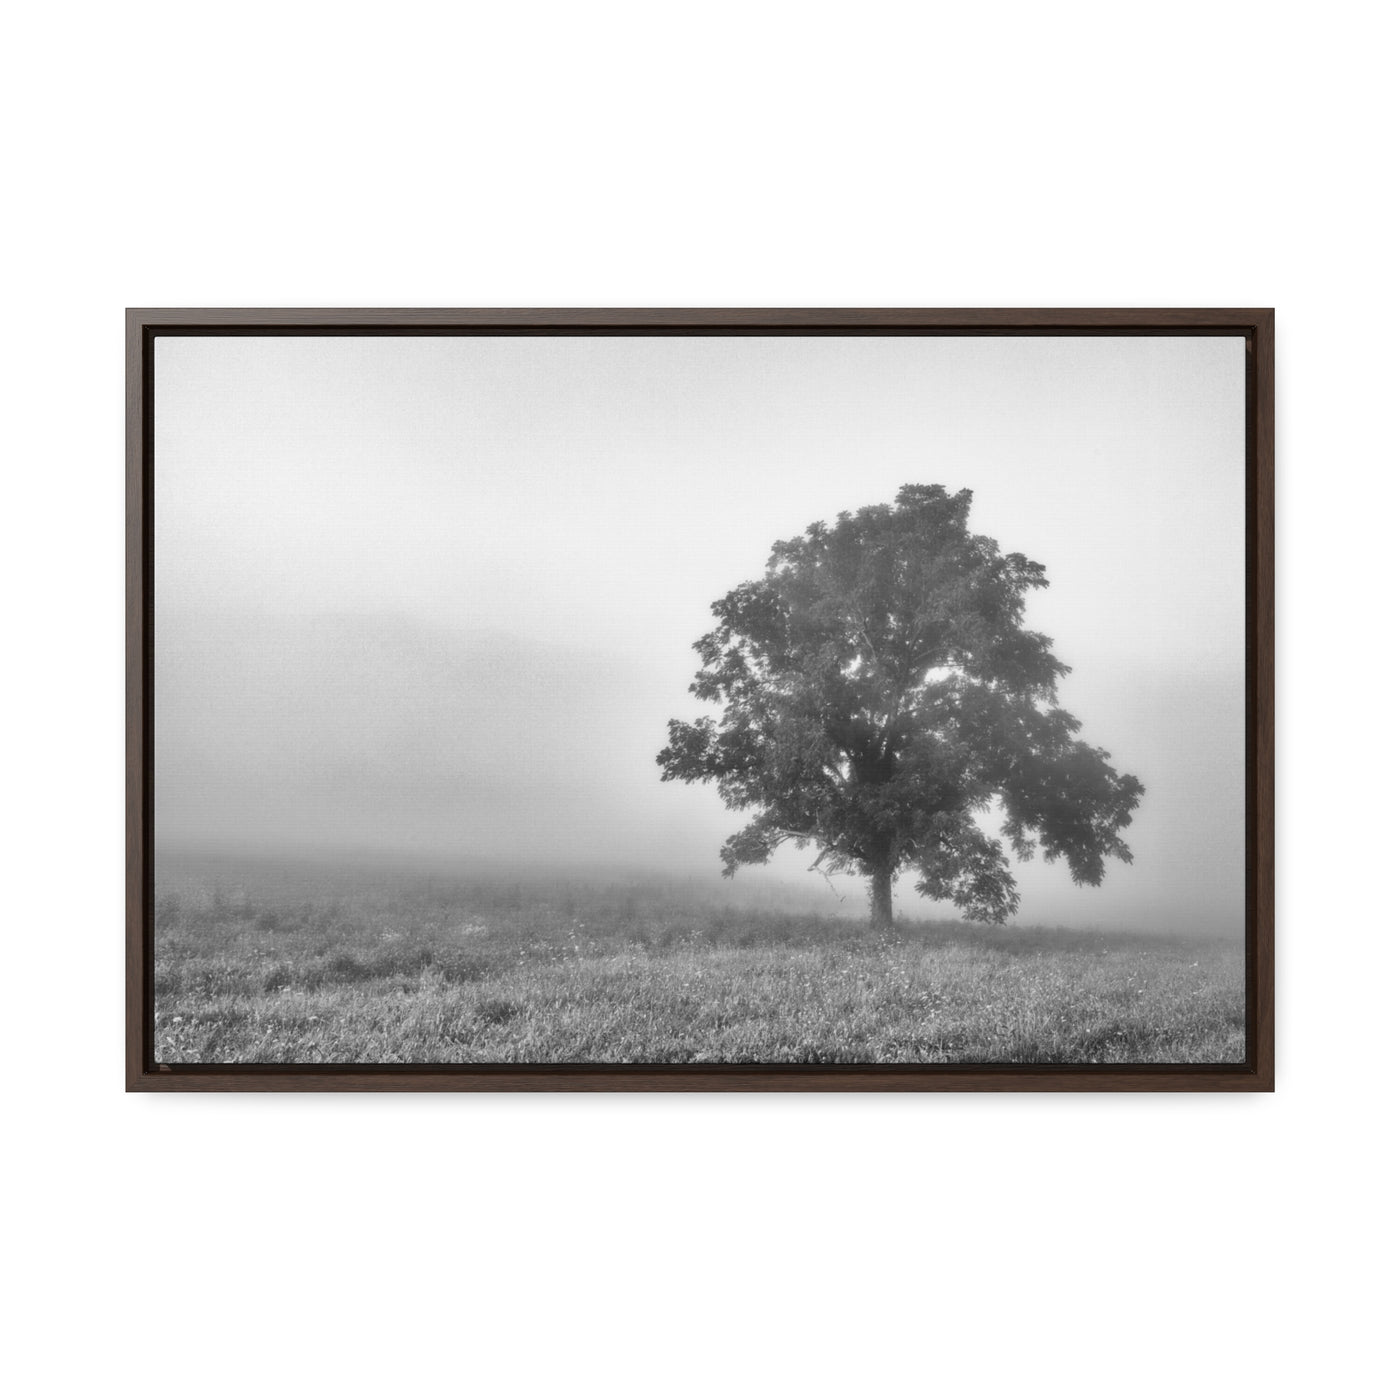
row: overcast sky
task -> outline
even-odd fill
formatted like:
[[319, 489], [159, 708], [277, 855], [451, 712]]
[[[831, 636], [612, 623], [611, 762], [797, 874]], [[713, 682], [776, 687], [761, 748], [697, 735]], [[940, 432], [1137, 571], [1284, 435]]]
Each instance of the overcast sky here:
[[[1073, 669], [1060, 699], [1148, 792], [1129, 837], [1135, 866], [1112, 865], [1100, 890], [1075, 890], [1063, 866], [1018, 865], [1023, 922], [1242, 929], [1244, 752], [1244, 349], [1238, 337], [1082, 337], [159, 337], [156, 358], [157, 847], [415, 851], [717, 875], [719, 842], [742, 822], [711, 789], [661, 785], [654, 761], [668, 718], [701, 712], [687, 692], [711, 601], [763, 570], [771, 544], [839, 511], [888, 500], [909, 481], [974, 489], [973, 528], [1046, 565], [1051, 586], [1031, 599], [1027, 618]], [[820, 882], [797, 853], [774, 863], [774, 877]], [[901, 912], [950, 913], [918, 900], [904, 881]]]

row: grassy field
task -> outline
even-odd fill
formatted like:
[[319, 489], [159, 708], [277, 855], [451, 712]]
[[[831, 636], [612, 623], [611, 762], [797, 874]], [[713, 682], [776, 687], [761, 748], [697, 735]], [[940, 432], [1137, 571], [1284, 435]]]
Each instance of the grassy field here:
[[850, 918], [724, 906], [675, 888], [380, 876], [253, 874], [241, 880], [195, 870], [159, 881], [156, 951], [156, 1058], [163, 1063], [840, 1062], [1239, 1062], [1244, 1048], [1242, 939], [1236, 943], [1035, 929], [995, 930], [949, 922], [902, 922], [884, 938]]

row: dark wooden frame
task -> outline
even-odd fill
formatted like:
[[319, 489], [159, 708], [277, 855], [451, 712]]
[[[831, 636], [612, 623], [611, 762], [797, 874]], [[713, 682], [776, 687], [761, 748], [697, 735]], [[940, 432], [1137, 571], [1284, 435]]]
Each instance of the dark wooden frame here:
[[[1271, 1091], [1274, 1086], [1273, 754], [1274, 750], [1274, 312], [1269, 309], [470, 309], [160, 309], [128, 309], [126, 321], [127, 399], [127, 863], [126, 1088], [139, 1091], [1189, 1091]], [[153, 854], [149, 837], [152, 809], [152, 504], [153, 346], [156, 335], [443, 335], [486, 335], [926, 335], [1238, 335], [1246, 339], [1247, 870], [1246, 1061], [1241, 1065], [945, 1065], [681, 1065], [165, 1066], [153, 1062]]]

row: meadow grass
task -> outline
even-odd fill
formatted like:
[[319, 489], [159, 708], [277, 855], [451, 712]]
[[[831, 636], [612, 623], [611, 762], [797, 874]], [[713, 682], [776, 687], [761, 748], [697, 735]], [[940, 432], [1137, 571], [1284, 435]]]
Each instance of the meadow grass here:
[[548, 886], [407, 878], [227, 883], [187, 878], [164, 885], [158, 899], [155, 966], [156, 1058], [161, 1063], [677, 1063], [1238, 1063], [1244, 1052], [1243, 943], [1039, 929], [994, 930], [953, 922], [903, 922], [881, 937], [854, 919], [717, 906], [650, 886]]

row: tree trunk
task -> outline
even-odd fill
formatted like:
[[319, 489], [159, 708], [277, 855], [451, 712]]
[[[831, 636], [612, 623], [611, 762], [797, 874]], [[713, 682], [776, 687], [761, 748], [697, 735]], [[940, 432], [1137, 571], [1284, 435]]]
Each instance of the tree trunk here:
[[871, 927], [878, 930], [893, 927], [893, 873], [888, 870], [880, 870], [871, 873], [870, 881]]

